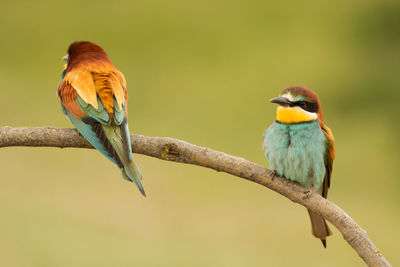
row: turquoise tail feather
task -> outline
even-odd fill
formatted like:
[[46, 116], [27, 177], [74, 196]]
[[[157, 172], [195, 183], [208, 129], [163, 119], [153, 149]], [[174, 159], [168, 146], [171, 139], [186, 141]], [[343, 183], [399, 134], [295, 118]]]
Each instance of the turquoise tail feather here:
[[62, 105], [63, 112], [65, 113], [71, 122], [86, 140], [87, 140], [100, 152], [120, 168], [123, 178], [136, 184], [141, 193], [146, 196], [144, 189], [141, 182], [142, 176], [136, 164], [133, 160], [130, 142], [129, 130], [126, 121], [123, 121], [120, 126], [113, 123], [111, 126], [104, 125], [91, 118], [87, 117], [80, 119], [75, 117]]
[[125, 167], [120, 169], [121, 171], [122, 176], [127, 180], [135, 183], [142, 195], [146, 197], [146, 194], [144, 190], [143, 186], [141, 182], [141, 174], [138, 168], [136, 163], [132, 160], [129, 164], [128, 166], [123, 166]]
[[[141, 182], [142, 176], [139, 170], [137, 165], [132, 157], [129, 134], [129, 130], [125, 127], [126, 123], [119, 126], [115, 125], [107, 126], [109, 125], [102, 125], [102, 129], [116, 152], [122, 163], [121, 172], [122, 176], [127, 180], [135, 183], [142, 194], [146, 196], [144, 189]], [[120, 129], [125, 126], [124, 130]], [[127, 145], [125, 142], [129, 142]]]
[[119, 166], [119, 162], [109, 153], [104, 145], [104, 142], [101, 141], [98, 136], [94, 130], [92, 125], [84, 122], [84, 121], [73, 116], [69, 111], [65, 109], [63, 105], [62, 106], [63, 112], [64, 112], [73, 125], [86, 140], [95, 148], [99, 151], [111, 161], [115, 164]]

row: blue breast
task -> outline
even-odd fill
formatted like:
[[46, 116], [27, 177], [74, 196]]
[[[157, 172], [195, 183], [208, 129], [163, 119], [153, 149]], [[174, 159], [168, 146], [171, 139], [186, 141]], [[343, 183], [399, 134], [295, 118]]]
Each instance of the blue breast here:
[[317, 121], [294, 124], [286, 124], [275, 122], [265, 131], [263, 145], [267, 157], [270, 163], [270, 168], [276, 171], [278, 175], [283, 176], [291, 180], [299, 183], [306, 187], [314, 186], [317, 191], [321, 191], [322, 187], [320, 188], [326, 172], [324, 161], [324, 156], [326, 148], [326, 138]]

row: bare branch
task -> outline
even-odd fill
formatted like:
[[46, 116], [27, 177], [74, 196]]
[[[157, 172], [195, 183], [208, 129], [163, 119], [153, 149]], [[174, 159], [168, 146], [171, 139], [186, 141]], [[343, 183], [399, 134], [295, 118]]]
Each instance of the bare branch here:
[[[269, 188], [283, 195], [293, 201], [324, 217], [340, 231], [345, 239], [369, 266], [391, 266], [372, 242], [365, 231], [348, 215], [341, 209], [333, 203], [317, 194], [306, 197], [307, 190], [298, 184], [276, 176], [268, 169], [239, 157], [233, 156], [207, 148], [198, 146], [176, 139], [165, 137], [151, 137], [140, 135], [131, 135], [132, 145], [134, 153], [146, 155], [165, 160], [191, 164], [205, 167], [224, 172], [252, 181]], [[93, 148], [90, 144], [80, 136], [75, 129], [65, 129], [46, 127], [18, 128], [0, 127], [0, 147], [19, 146], [35, 146], [60, 147]]]

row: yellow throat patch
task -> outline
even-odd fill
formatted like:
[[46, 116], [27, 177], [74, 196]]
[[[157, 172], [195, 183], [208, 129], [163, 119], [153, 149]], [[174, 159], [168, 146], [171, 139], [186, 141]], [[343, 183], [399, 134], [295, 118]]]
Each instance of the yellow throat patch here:
[[308, 112], [304, 110], [299, 107], [288, 107], [278, 106], [277, 109], [277, 115], [276, 119], [278, 122], [290, 124], [293, 123], [297, 123], [313, 121], [317, 119], [318, 115], [315, 113]]

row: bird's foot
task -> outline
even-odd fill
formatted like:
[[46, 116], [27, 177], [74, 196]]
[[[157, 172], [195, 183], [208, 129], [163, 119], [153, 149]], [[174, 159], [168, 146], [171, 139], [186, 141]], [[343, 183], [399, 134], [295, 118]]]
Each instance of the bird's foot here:
[[315, 193], [315, 191], [316, 191], [314, 186], [312, 184], [312, 186], [308, 188], [303, 192], [304, 196], [301, 198], [304, 200], [310, 198], [313, 193]]
[[274, 180], [276, 176], [278, 176], [277, 172], [275, 171], [277, 170], [273, 170], [271, 173], [271, 180], [273, 181]]

